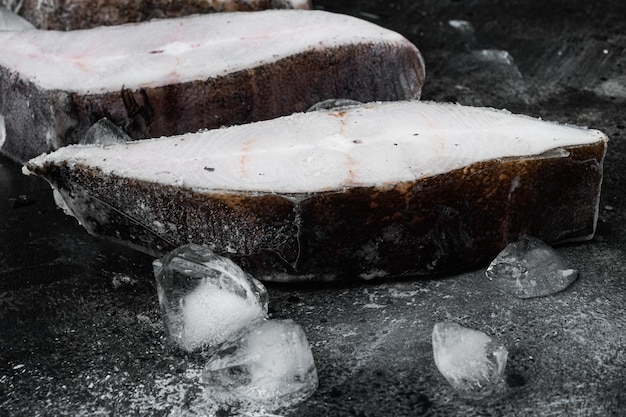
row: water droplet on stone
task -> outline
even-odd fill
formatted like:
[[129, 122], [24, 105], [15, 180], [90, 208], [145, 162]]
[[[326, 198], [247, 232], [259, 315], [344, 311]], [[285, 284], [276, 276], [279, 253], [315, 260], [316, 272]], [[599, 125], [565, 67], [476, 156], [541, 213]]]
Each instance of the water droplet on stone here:
[[565, 289], [577, 278], [578, 272], [561, 254], [539, 239], [531, 237], [525, 237], [519, 241], [509, 244], [491, 263], [486, 271], [486, 275], [492, 283], [503, 291], [521, 298], [528, 298], [544, 296], [556, 293]]
[[456, 323], [444, 322], [435, 324], [432, 334], [432, 341], [434, 358], [437, 368], [455, 390], [464, 397], [474, 399], [480, 399], [505, 390], [504, 371], [507, 362], [508, 352], [506, 348], [488, 335], [481, 331], [466, 328]]

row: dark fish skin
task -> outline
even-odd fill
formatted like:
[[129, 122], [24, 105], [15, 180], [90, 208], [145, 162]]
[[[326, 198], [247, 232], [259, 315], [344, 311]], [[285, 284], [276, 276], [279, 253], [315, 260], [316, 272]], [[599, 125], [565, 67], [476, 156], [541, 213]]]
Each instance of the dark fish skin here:
[[367, 43], [319, 48], [287, 57], [277, 61], [216, 77], [189, 82], [135, 90], [125, 88], [104, 94], [77, 93], [55, 90], [44, 90], [14, 74], [7, 68], [0, 67], [0, 114], [4, 115], [6, 123], [6, 139], [0, 152], [19, 162], [23, 162], [42, 153], [50, 152], [68, 144], [80, 143], [87, 129], [100, 119], [107, 118], [125, 130], [132, 139], [170, 136], [200, 130], [270, 119], [306, 110], [318, 102], [337, 97], [364, 102], [419, 99], [425, 76], [423, 62], [418, 50], [408, 42], [401, 47], [395, 44]]
[[[180, 245], [191, 242], [206, 244], [217, 253], [232, 258], [257, 278], [270, 281], [297, 281], [441, 275], [471, 270], [488, 264], [507, 244], [527, 235], [536, 237], [550, 244], [591, 239], [595, 231], [606, 142], [564, 148], [570, 155], [564, 158], [562, 153], [548, 153], [532, 157], [491, 160], [423, 179], [377, 187], [357, 187], [331, 192], [285, 195], [265, 193], [228, 193], [206, 192], [113, 176], [78, 164], [26, 166], [33, 173], [43, 176], [59, 190], [75, 214], [90, 233], [124, 243], [157, 256]], [[516, 176], [519, 185], [512, 194], [509, 187]]]
[[[19, 2], [20, 6], [18, 11], [21, 16], [39, 29], [46, 30], [60, 30], [64, 31], [93, 28], [99, 26], [108, 26], [147, 21], [154, 19], [172, 18], [197, 14], [219, 12], [258, 11], [276, 8], [289, 8], [290, 1], [262, 0], [189, 0], [182, 1], [168, 0], [110, 0], [98, 4], [89, 1], [67, 0], [54, 0], [54, 6], [42, 6], [41, 0], [24, 0]], [[303, 4], [301, 8], [307, 9], [311, 8], [310, 2]]]

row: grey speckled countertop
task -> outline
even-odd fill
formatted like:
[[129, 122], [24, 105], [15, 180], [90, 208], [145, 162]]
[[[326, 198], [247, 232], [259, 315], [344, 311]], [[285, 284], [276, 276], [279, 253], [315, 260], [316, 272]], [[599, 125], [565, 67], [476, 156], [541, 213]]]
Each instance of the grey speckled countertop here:
[[[590, 126], [604, 131], [610, 138], [596, 239], [558, 248], [580, 271], [580, 278], [566, 291], [544, 298], [521, 300], [496, 291], [480, 270], [445, 278], [316, 285], [268, 285], [271, 317], [293, 319], [305, 327], [321, 378], [319, 389], [309, 400], [280, 414], [298, 416], [449, 416], [626, 416], [626, 142], [626, 4], [620, 0], [587, 1], [452, 1], [357, 1], [315, 1], [318, 8], [356, 15], [401, 32], [418, 45], [425, 57], [428, 76], [422, 99], [504, 108], [566, 123]], [[47, 184], [42, 180], [21, 175], [19, 166], [0, 158], [0, 415], [195, 415], [200, 410], [199, 359], [166, 347], [149, 256], [93, 238], [55, 207]], [[498, 337], [510, 349], [506, 377], [509, 389], [504, 397], [472, 402], [459, 398], [435, 368], [430, 339], [434, 322], [452, 320]]]

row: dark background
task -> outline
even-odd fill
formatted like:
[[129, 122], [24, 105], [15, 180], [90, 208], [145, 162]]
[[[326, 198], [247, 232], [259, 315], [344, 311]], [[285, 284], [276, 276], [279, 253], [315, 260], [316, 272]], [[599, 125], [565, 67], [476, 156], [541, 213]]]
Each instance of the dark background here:
[[[309, 286], [268, 284], [271, 318], [292, 318], [305, 328], [316, 360], [321, 386], [310, 400], [280, 414], [298, 416], [416, 416], [420, 415], [509, 416], [626, 416], [626, 263], [624, 255], [626, 239], [626, 149], [626, 3], [620, 0], [588, 1], [409, 0], [403, 1], [315, 1], [317, 8], [354, 15], [402, 33], [419, 47], [426, 61], [427, 77], [422, 99], [505, 108], [546, 119], [601, 129], [610, 137], [597, 233], [593, 241], [558, 248], [580, 270], [580, 278], [566, 291], [545, 298], [521, 300], [496, 291], [480, 270], [449, 277], [369, 283], [331, 284]], [[42, 179], [22, 176], [18, 165], [0, 157], [0, 415], [198, 415], [201, 411], [200, 360], [166, 347], [153, 280], [150, 257], [91, 237], [54, 205], [49, 187]], [[509, 389], [505, 396], [474, 402], [460, 399], [438, 372], [432, 359], [431, 328], [437, 321], [455, 321], [499, 338], [510, 349], [506, 377]]]

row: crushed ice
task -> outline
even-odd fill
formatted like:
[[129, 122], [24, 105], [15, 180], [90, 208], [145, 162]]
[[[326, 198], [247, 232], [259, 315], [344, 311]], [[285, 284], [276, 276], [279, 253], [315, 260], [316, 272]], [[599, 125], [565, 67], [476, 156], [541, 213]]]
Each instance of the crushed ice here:
[[566, 289], [578, 276], [578, 271], [572, 267], [571, 263], [558, 252], [548, 245], [537, 238], [525, 237], [519, 241], [509, 244], [491, 263], [486, 271], [486, 275], [491, 282], [503, 291], [521, 298], [539, 297], [553, 294]]

